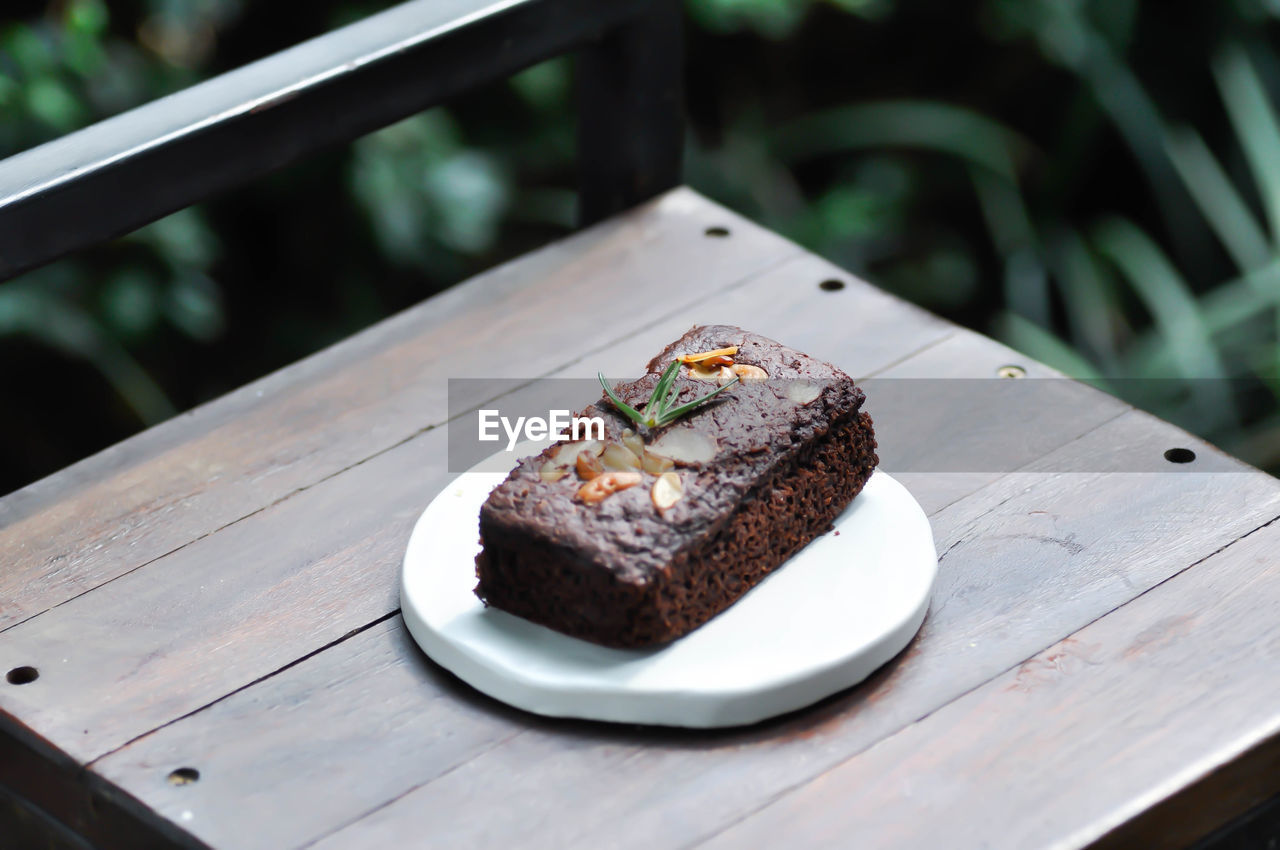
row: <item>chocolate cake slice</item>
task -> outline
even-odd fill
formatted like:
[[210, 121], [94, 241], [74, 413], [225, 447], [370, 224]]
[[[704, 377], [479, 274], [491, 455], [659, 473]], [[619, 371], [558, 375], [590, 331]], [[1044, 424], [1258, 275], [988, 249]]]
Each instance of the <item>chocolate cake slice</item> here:
[[670, 362], [684, 355], [673, 389], [674, 405], [695, 400], [736, 376], [740, 380], [670, 424], [655, 428], [638, 426], [605, 397], [579, 414], [605, 420], [605, 439], [560, 443], [518, 465], [481, 507], [477, 594], [487, 604], [581, 639], [613, 647], [642, 647], [679, 638], [721, 612], [828, 527], [860, 491], [878, 462], [871, 418], [860, 410], [865, 394], [839, 369], [738, 327], [718, 325], [694, 328], [654, 357], [642, 378], [613, 387], [620, 400], [642, 411]]

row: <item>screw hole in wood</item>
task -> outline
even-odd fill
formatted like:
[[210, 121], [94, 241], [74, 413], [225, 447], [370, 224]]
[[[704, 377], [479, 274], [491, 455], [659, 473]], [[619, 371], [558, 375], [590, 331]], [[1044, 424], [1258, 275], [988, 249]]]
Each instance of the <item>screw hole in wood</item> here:
[[731, 235], [729, 229], [719, 226], [713, 226], [705, 229], [704, 234], [705, 236], [713, 238], [726, 238]]
[[196, 782], [200, 776], [199, 771], [194, 768], [188, 767], [182, 767], [172, 771], [168, 776], [169, 783], [176, 786], [188, 785]]
[[1165, 459], [1172, 463], [1183, 464], [1192, 462], [1196, 459], [1196, 455], [1193, 450], [1179, 447], [1169, 449], [1164, 452]]
[[845, 283], [838, 279], [828, 279], [823, 281], [819, 284], [819, 288], [824, 291], [831, 292], [839, 291], [845, 288]]
[[38, 670], [30, 666], [20, 666], [9, 670], [6, 676], [8, 683], [15, 685], [24, 685], [35, 681], [39, 676]]

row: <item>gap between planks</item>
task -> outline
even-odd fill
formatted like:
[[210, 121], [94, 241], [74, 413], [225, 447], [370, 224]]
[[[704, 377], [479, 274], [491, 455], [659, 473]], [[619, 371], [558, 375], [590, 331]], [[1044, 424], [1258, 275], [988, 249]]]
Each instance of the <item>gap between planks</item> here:
[[[211, 701], [171, 719], [93, 758], [82, 766], [82, 770], [88, 770], [99, 761], [150, 735], [201, 712], [208, 708], [294, 667], [375, 627], [399, 614], [401, 609], [397, 608], [390, 612], [384, 614], [301, 656], [228, 692]], [[0, 711], [0, 720], [5, 719], [5, 713]]]
[[[389, 799], [335, 826], [326, 832], [293, 846], [290, 850], [306, 850], [377, 812], [396, 803], [403, 798], [436, 781], [444, 778], [467, 765], [471, 762], [523, 735], [526, 731], [521, 729], [504, 736], [499, 740], [453, 765], [426, 782], [406, 788]], [[639, 755], [638, 749], [620, 761], [619, 767], [624, 766]]]

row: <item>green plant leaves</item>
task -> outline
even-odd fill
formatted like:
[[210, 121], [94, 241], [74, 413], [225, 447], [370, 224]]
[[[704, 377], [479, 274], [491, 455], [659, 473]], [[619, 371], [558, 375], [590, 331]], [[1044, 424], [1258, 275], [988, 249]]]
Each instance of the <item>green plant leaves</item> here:
[[1270, 259], [1271, 251], [1267, 238], [1249, 209], [1199, 134], [1186, 128], [1169, 132], [1166, 138], [1165, 148], [1184, 183], [1201, 209], [1207, 222], [1242, 271], [1264, 264]]
[[896, 100], [857, 104], [834, 108], [804, 116], [780, 128], [772, 134], [772, 148], [786, 162], [850, 151], [896, 147], [916, 148], [956, 157], [961, 160], [987, 169], [1009, 180], [1014, 180], [1020, 163], [1028, 159], [1033, 149], [1030, 143], [1011, 129], [972, 110], [941, 102], [917, 100]]
[[1267, 213], [1273, 240], [1280, 236], [1280, 126], [1263, 85], [1241, 47], [1236, 44], [1228, 44], [1215, 60], [1212, 67], [1234, 130], [1244, 152]]
[[675, 407], [671, 406], [678, 394], [677, 381], [680, 361], [674, 359], [662, 373], [643, 410], [639, 411], [624, 402], [608, 384], [602, 373], [598, 373], [598, 379], [610, 401], [625, 415], [642, 428], [652, 428], [663, 427], [695, 409], [740, 381], [736, 376], [716, 389], [692, 401]]

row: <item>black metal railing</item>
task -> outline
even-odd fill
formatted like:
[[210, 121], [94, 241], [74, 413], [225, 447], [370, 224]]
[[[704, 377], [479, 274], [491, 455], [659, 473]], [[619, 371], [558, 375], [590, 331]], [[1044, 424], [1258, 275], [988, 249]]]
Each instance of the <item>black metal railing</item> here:
[[353, 139], [439, 103], [453, 95], [574, 49], [578, 51], [580, 222], [591, 223], [679, 183], [682, 136], [680, 11], [676, 0], [412, 0], [381, 13], [0, 162], [0, 282], [79, 249], [116, 237], [172, 212], [284, 166], [315, 151]]

